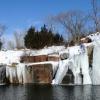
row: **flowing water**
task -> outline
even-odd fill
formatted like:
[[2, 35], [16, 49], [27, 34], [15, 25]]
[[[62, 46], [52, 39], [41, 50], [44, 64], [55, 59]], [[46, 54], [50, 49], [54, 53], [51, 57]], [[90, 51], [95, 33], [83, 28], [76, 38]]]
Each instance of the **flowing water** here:
[[84, 86], [58, 86], [54, 85], [56, 86], [46, 85], [35, 85], [32, 84], [28, 85], [8, 85], [0, 86], [0, 100], [100, 100], [100, 86], [94, 86], [90, 85]]

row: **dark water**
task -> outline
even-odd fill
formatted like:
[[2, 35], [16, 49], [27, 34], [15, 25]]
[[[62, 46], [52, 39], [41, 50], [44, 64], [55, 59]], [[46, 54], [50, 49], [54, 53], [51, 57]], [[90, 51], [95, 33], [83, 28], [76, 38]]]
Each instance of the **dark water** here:
[[30, 84], [32, 85], [16, 85], [4, 86], [0, 86], [0, 100], [100, 100], [100, 86], [89, 86], [91, 85], [85, 86], [55, 86], [39, 85], [34, 85]]

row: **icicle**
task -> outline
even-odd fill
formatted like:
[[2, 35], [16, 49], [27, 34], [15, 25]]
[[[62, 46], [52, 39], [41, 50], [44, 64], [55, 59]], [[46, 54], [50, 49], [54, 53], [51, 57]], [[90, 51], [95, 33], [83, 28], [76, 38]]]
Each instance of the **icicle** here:
[[[85, 50], [86, 51], [78, 55], [74, 55], [72, 59], [73, 59], [73, 69], [72, 70], [75, 78], [74, 82], [76, 82], [74, 83], [79, 85], [80, 84], [91, 84], [91, 79], [89, 73], [89, 64], [88, 60], [87, 51]], [[84, 83], [82, 83], [82, 82], [83, 82]]]
[[68, 64], [69, 60], [63, 60], [59, 62], [59, 67], [57, 73], [55, 77], [55, 79], [54, 79], [52, 84], [60, 84], [62, 81], [64, 77], [65, 76], [68, 69]]
[[84, 53], [81, 55], [81, 65], [83, 77], [83, 84], [92, 84], [91, 79], [89, 73], [89, 63], [87, 53], [88, 52]]
[[6, 76], [10, 83], [16, 83], [17, 80], [16, 67], [12, 67], [6, 66]]
[[73, 59], [72, 57], [73, 61], [73, 69], [72, 69], [74, 76], [74, 83], [78, 85], [82, 84], [81, 78], [80, 75], [81, 62], [80, 55], [74, 55]]
[[25, 81], [25, 65], [23, 64], [18, 64], [17, 67], [17, 74], [19, 83], [24, 83]]

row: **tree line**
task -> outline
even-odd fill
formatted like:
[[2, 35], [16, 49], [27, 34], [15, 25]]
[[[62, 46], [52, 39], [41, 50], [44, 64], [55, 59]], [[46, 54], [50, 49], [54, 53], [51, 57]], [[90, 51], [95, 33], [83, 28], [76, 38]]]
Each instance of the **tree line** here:
[[[49, 16], [49, 20], [47, 25], [45, 22], [44, 26], [41, 27], [40, 30], [36, 30], [33, 26], [27, 29], [28, 30], [24, 32], [26, 33], [21, 33], [15, 32], [14, 35], [14, 42], [10, 40], [9, 42], [8, 40], [8, 46], [12, 49], [16, 48], [19, 49], [23, 48], [36, 49], [40, 49], [46, 46], [57, 45], [65, 44], [70, 45], [80, 44], [80, 38], [81, 38], [89, 34], [97, 32], [100, 32], [100, 0], [90, 0], [91, 7], [89, 12], [88, 10], [87, 13], [79, 10], [72, 10], [66, 11], [62, 13], [62, 12], [54, 16]], [[2, 25], [0, 25], [0, 49], [2, 48], [3, 42], [1, 38], [3, 33], [4, 33], [5, 27]], [[66, 35], [66, 37], [63, 36], [63, 34], [61, 35], [57, 32], [59, 32], [59, 29], [63, 30], [63, 31]], [[56, 29], [57, 31], [54, 30]], [[51, 28], [48, 28], [49, 27]]]
[[58, 33], [54, 33], [52, 30], [47, 28], [45, 24], [43, 27], [42, 26], [40, 31], [36, 31], [34, 27], [30, 27], [27, 32], [27, 33], [24, 38], [25, 47], [27, 48], [34, 49], [38, 49], [42, 48], [46, 46], [56, 45], [60, 45], [64, 43], [64, 41], [63, 36]]

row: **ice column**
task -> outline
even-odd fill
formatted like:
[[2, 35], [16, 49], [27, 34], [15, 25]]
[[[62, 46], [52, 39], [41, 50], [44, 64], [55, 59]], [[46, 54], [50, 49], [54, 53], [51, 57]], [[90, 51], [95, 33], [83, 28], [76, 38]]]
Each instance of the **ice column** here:
[[66, 74], [66, 73], [68, 70], [68, 64], [69, 60], [61, 60], [63, 61], [59, 61], [59, 67], [56, 74], [54, 81], [53, 79], [53, 84], [60, 84], [61, 83], [63, 79]]
[[93, 85], [100, 85], [100, 45], [96, 45], [94, 46], [93, 57], [93, 66], [92, 79]]

